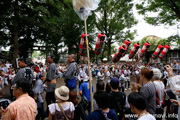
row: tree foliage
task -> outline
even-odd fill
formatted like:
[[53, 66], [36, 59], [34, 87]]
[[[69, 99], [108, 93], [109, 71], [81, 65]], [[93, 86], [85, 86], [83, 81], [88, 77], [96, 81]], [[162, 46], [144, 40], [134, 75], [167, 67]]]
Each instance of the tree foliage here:
[[[136, 4], [136, 8], [138, 9], [138, 13], [143, 15], [145, 16], [145, 20], [150, 24], [155, 25], [163, 24], [168, 25], [176, 25], [180, 18], [180, 1], [178, 0], [140, 0], [138, 4]], [[154, 16], [151, 15], [151, 13], [156, 13], [156, 15]]]
[[[136, 5], [137, 10], [138, 8], [138, 13], [142, 15], [144, 15], [144, 20], [148, 23], [152, 25], [159, 25], [161, 24], [170, 26], [175, 25], [177, 25], [180, 21], [180, 1], [178, 0], [140, 0]], [[173, 35], [175, 36], [171, 36], [168, 38], [168, 42], [171, 39], [178, 44], [180, 43], [180, 40], [178, 35]]]
[[134, 32], [131, 32], [129, 29], [134, 26], [133, 25], [137, 24], [137, 22], [134, 17], [132, 9], [133, 5], [132, 0], [101, 0], [100, 6], [99, 7], [96, 12], [96, 17], [95, 21], [94, 21], [98, 30], [103, 32], [106, 34], [107, 38], [106, 45], [107, 43], [108, 51], [108, 61], [110, 61], [111, 51], [111, 44], [115, 42], [124, 42], [124, 40], [129, 39], [133, 39], [134, 37]]
[[[79, 59], [80, 55], [78, 53], [79, 49], [79, 45], [82, 33], [84, 33], [84, 22], [76, 14], [73, 9], [72, 5], [72, 1], [66, 0], [5, 0], [0, 1], [0, 45], [5, 46], [3, 47], [10, 46], [11, 48], [10, 50], [13, 57], [13, 62], [18, 56], [27, 58], [27, 51], [33, 48], [34, 44], [39, 44], [43, 43], [47, 48], [46, 53], [47, 54], [53, 53], [56, 57], [56, 62], [58, 62], [60, 56], [59, 51], [60, 48], [64, 47], [68, 47], [68, 53], [76, 53]], [[123, 42], [126, 38], [133, 39], [134, 34], [128, 29], [138, 22], [134, 18], [132, 11], [133, 3], [132, 5], [132, 0], [123, 0], [119, 1], [115, 0], [107, 1], [109, 0], [102, 0], [99, 7], [87, 20], [88, 34], [90, 34], [89, 41], [90, 49], [90, 57], [95, 59], [94, 48], [94, 44], [97, 39], [97, 28], [98, 32], [103, 31], [107, 35], [106, 48], [103, 52], [103, 56], [111, 56], [111, 44], [114, 42]], [[65, 45], [59, 44], [63, 42]], [[106, 53], [108, 49], [108, 54]]]

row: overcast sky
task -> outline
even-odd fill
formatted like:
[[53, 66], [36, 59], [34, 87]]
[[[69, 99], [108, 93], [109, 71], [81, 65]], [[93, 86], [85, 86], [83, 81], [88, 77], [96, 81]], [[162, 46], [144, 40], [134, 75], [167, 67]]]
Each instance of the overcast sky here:
[[136, 35], [135, 40], [140, 40], [144, 37], [148, 36], [149, 35], [153, 35], [157, 36], [161, 38], [166, 38], [173, 35], [176, 35], [178, 30], [177, 31], [177, 26], [164, 26], [166, 25], [154, 26], [150, 25], [143, 20], [143, 16], [142, 15], [138, 15], [137, 12], [136, 8], [134, 6], [133, 11], [133, 12], [136, 18], [139, 22], [138, 23], [135, 27], [132, 28], [132, 30], [135, 29], [137, 30], [137, 37]]

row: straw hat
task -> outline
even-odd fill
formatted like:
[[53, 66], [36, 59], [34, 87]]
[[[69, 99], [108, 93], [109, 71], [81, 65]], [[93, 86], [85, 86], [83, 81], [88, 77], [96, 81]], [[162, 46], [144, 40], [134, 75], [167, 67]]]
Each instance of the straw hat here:
[[68, 100], [69, 98], [69, 90], [66, 86], [62, 86], [60, 87], [55, 89], [55, 95], [62, 100]]

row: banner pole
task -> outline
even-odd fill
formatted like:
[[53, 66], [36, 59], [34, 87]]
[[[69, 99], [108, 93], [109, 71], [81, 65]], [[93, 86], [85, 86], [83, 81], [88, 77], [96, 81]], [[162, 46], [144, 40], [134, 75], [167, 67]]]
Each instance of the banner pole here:
[[90, 92], [91, 100], [91, 112], [95, 111], [94, 110], [93, 105], [93, 97], [92, 93], [93, 95], [92, 90], [91, 76], [90, 63], [89, 50], [89, 48], [87, 36], [87, 29], [86, 18], [84, 15], [84, 21], [85, 29], [86, 39], [87, 51], [88, 61], [88, 65], [89, 79]]

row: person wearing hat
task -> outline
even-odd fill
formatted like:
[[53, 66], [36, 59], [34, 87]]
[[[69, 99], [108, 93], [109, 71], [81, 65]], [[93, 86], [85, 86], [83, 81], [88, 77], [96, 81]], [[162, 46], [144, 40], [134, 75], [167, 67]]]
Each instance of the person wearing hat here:
[[123, 92], [121, 92], [118, 90], [119, 86], [120, 82], [119, 84], [119, 79], [116, 77], [112, 77], [110, 83], [111, 91], [108, 95], [109, 100], [108, 104], [108, 108], [109, 108], [116, 111], [117, 114], [119, 119], [120, 120], [124, 117], [124, 112], [125, 108], [128, 108], [129, 107], [129, 103], [128, 105], [126, 94]]
[[[89, 82], [87, 81], [89, 81], [89, 77], [87, 76], [83, 79], [84, 83], [82, 83], [80, 87], [79, 92], [81, 96], [84, 95], [89, 101], [89, 103], [87, 109], [90, 114], [91, 105], [91, 101], [90, 90]], [[92, 86], [92, 93], [93, 91], [93, 84]]]
[[[53, 103], [48, 106], [49, 108], [49, 116], [48, 120], [52, 120], [52, 116], [54, 116], [54, 120], [55, 119], [63, 120], [67, 118], [66, 117], [70, 120], [72, 120], [74, 116], [74, 112], [75, 108], [72, 102], [68, 102], [69, 96], [69, 90], [66, 86], [62, 86], [60, 87], [55, 89], [55, 94], [58, 99], [58, 103]], [[63, 113], [64, 110], [65, 116]], [[63, 111], [61, 109], [62, 107]]]

